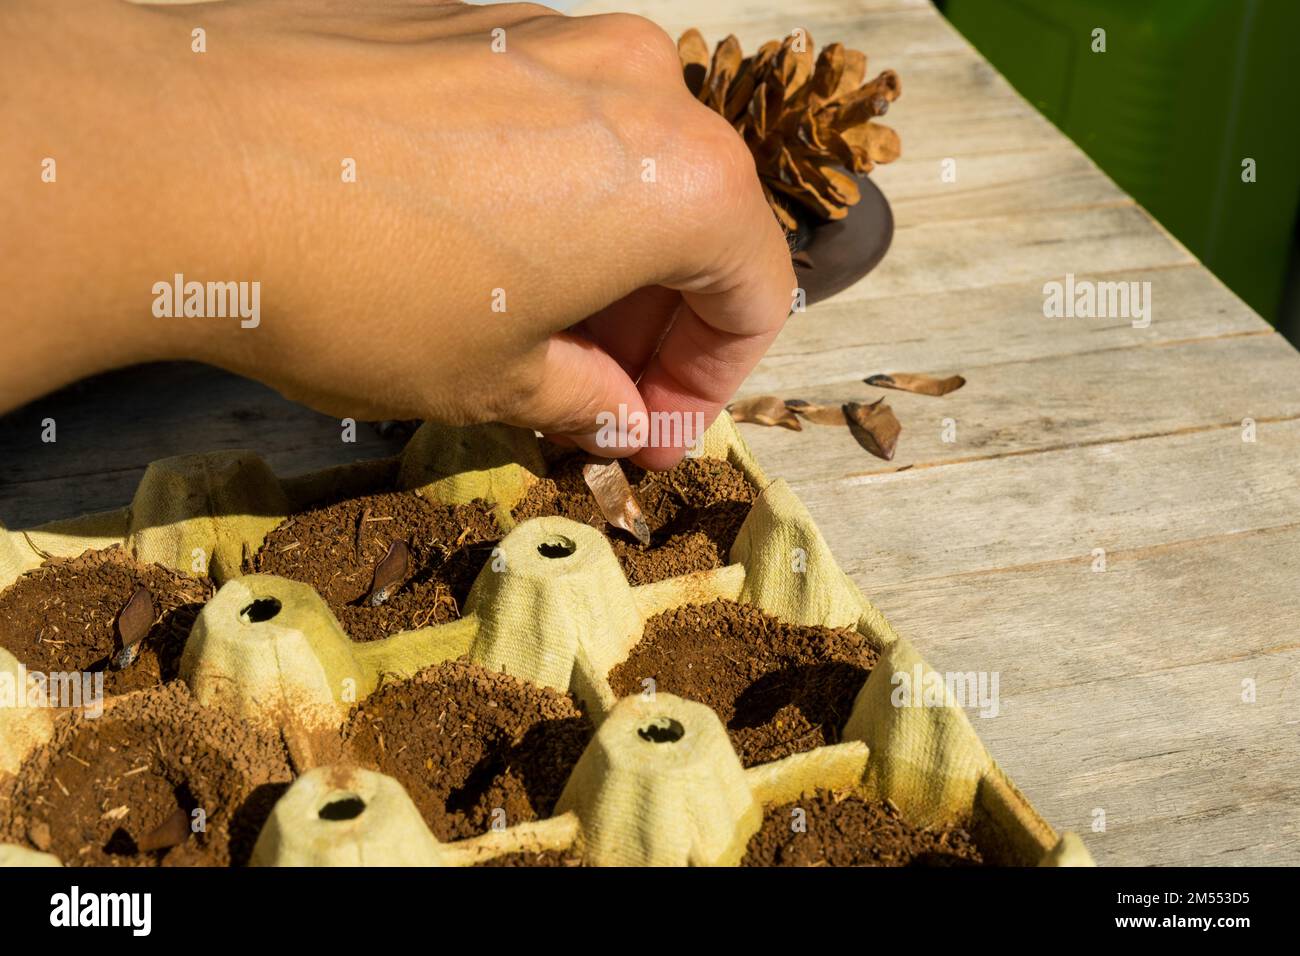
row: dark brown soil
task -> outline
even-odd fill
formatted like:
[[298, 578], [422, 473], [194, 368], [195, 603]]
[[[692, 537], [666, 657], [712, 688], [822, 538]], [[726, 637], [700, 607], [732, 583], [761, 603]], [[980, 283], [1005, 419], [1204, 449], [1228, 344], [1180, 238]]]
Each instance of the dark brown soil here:
[[549, 816], [572, 769], [594, 729], [570, 696], [462, 661], [452, 661], [427, 669], [408, 680], [386, 685], [353, 709], [343, 733], [353, 761], [396, 778], [405, 788], [438, 840], [448, 841], [485, 833], [501, 817], [494, 810], [504, 810], [504, 826]]
[[[393, 491], [339, 501], [293, 515], [271, 532], [247, 570], [278, 575], [312, 585], [321, 594], [353, 641], [368, 642], [402, 631], [449, 622], [459, 617], [461, 605], [501, 533], [488, 505], [480, 502], [456, 506], [433, 504], [410, 492]], [[410, 549], [410, 566], [405, 578], [385, 603], [375, 607], [367, 603], [376, 564], [383, 559], [393, 541], [401, 541]]]
[[609, 527], [581, 474], [585, 456], [569, 455], [552, 462], [547, 478], [535, 484], [511, 513], [518, 520], [544, 516], [560, 516], [592, 525], [607, 533], [630, 584], [639, 585], [697, 571], [711, 570], [727, 564], [730, 549], [757, 493], [742, 472], [723, 460], [689, 457], [667, 472], [648, 472], [630, 465], [625, 467], [653, 536], [648, 549], [623, 531]]
[[581, 857], [573, 852], [545, 850], [533, 852], [521, 852], [506, 854], [476, 865], [480, 867], [574, 867], [582, 865]]
[[707, 704], [719, 714], [744, 765], [752, 766], [839, 741], [840, 731], [878, 655], [866, 639], [853, 630], [788, 625], [747, 604], [722, 600], [703, 605], [690, 605], [664, 612], [648, 620], [643, 637], [628, 657], [609, 674], [609, 683], [619, 697], [642, 692], [644, 678], [654, 678], [656, 689]]
[[[104, 694], [110, 696], [153, 686], [176, 677], [183, 648], [193, 621], [213, 591], [209, 579], [187, 576], [159, 565], [138, 563], [119, 546], [101, 550], [89, 550], [74, 559], [53, 558], [20, 577], [0, 594], [0, 644], [30, 670], [39, 672], [104, 671]], [[122, 670], [109, 670], [108, 663], [121, 648], [116, 619], [139, 585], [150, 589], [157, 615], [134, 662]]]
[[[889, 801], [869, 802], [849, 792], [819, 791], [809, 798], [769, 808], [758, 832], [751, 838], [742, 866], [957, 866], [982, 864], [981, 855], [966, 831], [959, 828], [943, 830], [920, 829], [909, 824]], [[805, 832], [794, 831], [795, 809], [803, 809]]]
[[[176, 681], [114, 701], [98, 720], [74, 713], [62, 717], [50, 742], [35, 751], [0, 791], [0, 803], [10, 807], [0, 824], [0, 841], [14, 842], [56, 855], [65, 865], [120, 866], [245, 864], [261, 827], [292, 777], [278, 734], [260, 732], [246, 722], [194, 702], [184, 682]], [[206, 815], [203, 832], [191, 833], [178, 846], [150, 852], [140, 851], [137, 845], [179, 809], [194, 823], [193, 811], [200, 808]]]

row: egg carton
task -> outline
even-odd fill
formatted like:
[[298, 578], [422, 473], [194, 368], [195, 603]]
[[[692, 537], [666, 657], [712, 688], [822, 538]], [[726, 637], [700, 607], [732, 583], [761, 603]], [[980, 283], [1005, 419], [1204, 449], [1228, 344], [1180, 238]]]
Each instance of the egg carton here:
[[[891, 674], [929, 674], [929, 666], [839, 568], [808, 512], [784, 480], [766, 478], [725, 412], [702, 438], [701, 454], [731, 462], [759, 491], [723, 567], [639, 586], [630, 585], [604, 533], [558, 516], [513, 522], [510, 511], [548, 468], [533, 433], [498, 425], [455, 428], [425, 423], [395, 461], [362, 462], [282, 481], [251, 451], [166, 458], [149, 466], [129, 507], [0, 535], [0, 589], [43, 559], [120, 544], [141, 561], [210, 574], [220, 587], [199, 613], [183, 652], [180, 675], [196, 699], [283, 733], [300, 774], [277, 802], [252, 851], [254, 865], [475, 865], [506, 854], [558, 851], [592, 865], [736, 865], [767, 808], [825, 789], [850, 789], [869, 799], [889, 799], [917, 826], [965, 826], [988, 862], [1015, 865], [1087, 865], [1092, 862], [1077, 835], [1055, 833], [997, 766], [948, 690], [941, 706], [895, 707]], [[437, 841], [401, 785], [389, 776], [344, 764], [317, 743], [337, 734], [351, 707], [382, 684], [464, 654], [484, 667], [576, 695], [597, 728], [569, 777], [552, 816], [452, 842]], [[857, 694], [841, 742], [745, 769], [716, 713], [703, 704], [652, 691], [618, 699], [607, 677], [640, 640], [646, 620], [667, 609], [719, 599], [747, 602], [790, 624], [854, 628], [879, 651], [879, 660]], [[315, 500], [373, 492], [396, 465], [397, 486], [444, 505], [486, 499], [507, 533], [479, 574], [457, 621], [354, 644], [313, 587], [269, 574], [243, 575], [244, 562], [284, 518]], [[16, 771], [26, 755], [51, 736], [56, 711], [29, 708], [0, 710], [0, 776]], [[0, 862], [29, 865], [59, 862], [28, 848], [0, 847]], [[19, 662], [0, 649], [0, 669], [16, 674]]]

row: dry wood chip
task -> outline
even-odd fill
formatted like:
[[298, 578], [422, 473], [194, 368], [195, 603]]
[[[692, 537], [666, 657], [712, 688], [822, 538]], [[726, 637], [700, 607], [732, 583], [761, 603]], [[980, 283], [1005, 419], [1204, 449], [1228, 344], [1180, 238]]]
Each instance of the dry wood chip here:
[[843, 410], [850, 423], [850, 430], [861, 445], [872, 454], [885, 460], [892, 460], [901, 427], [892, 410], [882, 399], [870, 404], [851, 402], [844, 404]]
[[142, 642], [154, 624], [156, 613], [151, 593], [145, 586], [138, 586], [119, 614], [117, 621], [117, 629], [121, 645], [121, 649], [113, 659], [113, 666], [118, 669], [126, 668], [137, 658]]
[[366, 600], [371, 606], [378, 606], [387, 601], [391, 594], [404, 579], [410, 566], [409, 551], [406, 544], [400, 540], [392, 542], [383, 558], [376, 564], [371, 588]]
[[640, 505], [626, 477], [618, 460], [597, 459], [582, 466], [584, 478], [599, 506], [602, 514], [610, 524], [631, 533], [645, 546], [649, 546], [651, 538], [648, 524], [645, 519]]
[[878, 387], [895, 389], [932, 396], [942, 396], [963, 386], [966, 381], [963, 376], [957, 375], [941, 378], [922, 373], [893, 373], [872, 375], [864, 380], [866, 384]]
[[781, 398], [769, 395], [764, 395], [742, 399], [732, 403], [727, 409], [735, 422], [749, 422], [767, 426], [779, 426], [798, 431], [803, 430], [798, 418]]
[[785, 403], [788, 408], [803, 418], [820, 425], [844, 426], [848, 424], [842, 405], [824, 405], [812, 403], [798, 399], [788, 399]]

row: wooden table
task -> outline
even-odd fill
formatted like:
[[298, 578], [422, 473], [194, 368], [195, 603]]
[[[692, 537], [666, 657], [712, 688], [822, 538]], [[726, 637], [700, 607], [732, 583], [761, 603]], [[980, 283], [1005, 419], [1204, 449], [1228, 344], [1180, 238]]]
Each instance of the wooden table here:
[[[893, 203], [898, 226], [892, 250], [877, 271], [849, 291], [794, 318], [743, 392], [843, 399], [882, 395], [859, 380], [880, 371], [960, 372], [967, 387], [941, 399], [888, 392], [904, 430], [894, 462], [872, 459], [841, 429], [743, 429], [768, 473], [787, 478], [812, 511], [843, 567], [940, 671], [998, 671], [1001, 713], [972, 721], [994, 755], [1054, 826], [1080, 831], [1100, 864], [1300, 864], [1300, 482], [1300, 357], [1011, 88], [924, 0], [742, 0], [601, 3], [580, 12], [622, 8], [649, 15], [674, 35], [694, 24], [712, 41], [734, 31], [747, 50], [802, 25], [818, 43], [838, 40], [867, 51], [871, 70], [895, 68], [904, 91], [887, 119], [903, 136], [904, 157], [872, 174]], [[1, 421], [0, 516], [11, 527], [126, 502], [147, 460], [186, 451], [252, 446], [284, 475], [396, 450], [362, 428], [357, 446], [340, 443], [338, 423], [291, 405], [260, 386], [206, 369], [167, 367], [93, 383]], [[1151, 282], [1154, 311], [1150, 327], [1136, 329], [1128, 319], [1045, 319], [1043, 285], [1071, 274], [1086, 280]], [[61, 423], [57, 445], [39, 444], [39, 421], [50, 408]], [[956, 160], [956, 182], [941, 181], [941, 161]], [[1255, 421], [1255, 442], [1242, 441], [1246, 418]], [[955, 441], [944, 441], [945, 418], [955, 426]]]

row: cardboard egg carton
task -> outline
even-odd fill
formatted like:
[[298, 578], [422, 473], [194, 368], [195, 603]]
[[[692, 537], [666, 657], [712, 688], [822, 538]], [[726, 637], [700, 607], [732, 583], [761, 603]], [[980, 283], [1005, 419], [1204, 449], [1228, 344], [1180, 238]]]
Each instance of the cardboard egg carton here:
[[[322, 598], [305, 584], [266, 574], [242, 575], [243, 563], [286, 516], [320, 498], [373, 492], [394, 463], [364, 462], [282, 481], [252, 452], [232, 452], [165, 459], [149, 466], [129, 507], [0, 535], [0, 589], [43, 559], [121, 544], [138, 559], [185, 571], [206, 570], [220, 586], [198, 616], [183, 652], [180, 675], [197, 700], [282, 731], [300, 775], [275, 806], [252, 852], [254, 865], [474, 865], [505, 854], [553, 851], [596, 865], [735, 865], [768, 808], [823, 789], [852, 789], [868, 799], [890, 799], [914, 825], [966, 827], [988, 862], [1018, 865], [1090, 864], [1087, 852], [1074, 834], [1057, 835], [995, 764], [948, 690], [941, 706], [894, 706], [892, 674], [931, 671], [914, 647], [897, 633], [840, 569], [807, 511], [784, 481], [764, 475], [725, 413], [703, 436], [702, 454], [731, 462], [760, 490], [723, 567], [635, 587], [629, 584], [606, 537], [594, 527], [555, 516], [515, 523], [509, 512], [547, 469], [537, 439], [531, 432], [495, 425], [455, 428], [424, 424], [399, 456], [397, 485], [439, 504], [487, 500], [507, 533], [473, 585], [460, 619], [366, 643], [351, 642]], [[575, 695], [597, 727], [550, 816], [446, 844], [435, 839], [402, 786], [391, 777], [343, 764], [329, 747], [352, 707], [382, 684], [463, 655], [483, 666]], [[661, 692], [617, 698], [607, 678], [640, 640], [647, 619], [667, 609], [719, 599], [747, 602], [790, 624], [854, 628], [879, 651], [879, 660], [859, 692], [839, 742], [745, 769], [717, 715], [705, 705]], [[0, 776], [15, 771], [29, 752], [50, 737], [57, 711], [31, 708], [0, 710]], [[24, 847], [0, 847], [0, 861], [24, 865], [58, 862]], [[0, 670], [17, 674], [19, 662], [0, 650]]]

